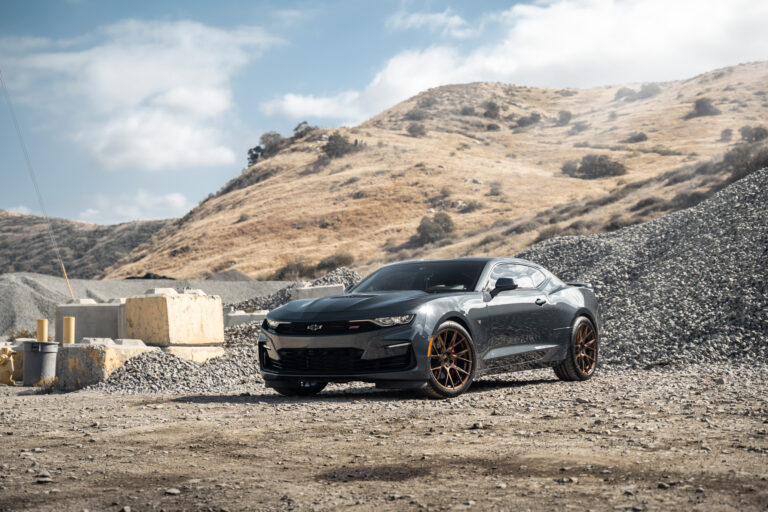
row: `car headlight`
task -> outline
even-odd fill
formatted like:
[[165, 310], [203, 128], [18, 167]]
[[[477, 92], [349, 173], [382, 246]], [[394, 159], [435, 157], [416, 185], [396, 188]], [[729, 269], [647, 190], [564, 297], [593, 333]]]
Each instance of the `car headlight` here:
[[270, 329], [274, 330], [279, 326], [281, 322], [275, 321], [268, 318], [266, 318], [265, 321], [265, 325]]
[[373, 323], [380, 326], [385, 327], [408, 324], [412, 322], [415, 316], [416, 315], [410, 314], [408, 315], [395, 316], [389, 317], [385, 317], [377, 318], [369, 320]]

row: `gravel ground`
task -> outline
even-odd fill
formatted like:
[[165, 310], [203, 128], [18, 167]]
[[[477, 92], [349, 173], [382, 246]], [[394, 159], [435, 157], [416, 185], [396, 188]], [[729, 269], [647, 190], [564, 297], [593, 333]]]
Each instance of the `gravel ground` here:
[[[67, 303], [70, 299], [64, 279], [47, 275], [27, 273], [0, 274], [0, 336], [4, 336], [10, 331], [24, 328], [34, 330], [37, 318], [48, 318], [51, 336], [53, 332], [52, 324], [56, 304]], [[151, 288], [172, 288], [179, 289], [188, 288], [201, 289], [209, 294], [220, 295], [225, 303], [238, 302], [254, 296], [268, 294], [286, 286], [287, 282], [281, 281], [215, 281], [211, 280], [193, 281], [161, 280], [96, 280], [70, 279], [76, 297], [94, 299], [98, 302], [104, 302], [113, 298], [128, 297], [141, 294]]]
[[270, 511], [375, 510], [674, 510], [763, 511], [768, 507], [768, 367], [729, 363], [602, 373], [584, 383], [559, 382], [550, 371], [507, 375], [476, 383], [465, 395], [449, 401], [421, 400], [401, 392], [379, 391], [365, 385], [331, 386], [328, 391], [312, 399], [287, 399], [254, 384], [241, 393], [117, 396], [87, 391], [58, 395], [29, 395], [27, 389], [0, 387], [0, 510], [62, 511], [103, 510], [266, 510]]

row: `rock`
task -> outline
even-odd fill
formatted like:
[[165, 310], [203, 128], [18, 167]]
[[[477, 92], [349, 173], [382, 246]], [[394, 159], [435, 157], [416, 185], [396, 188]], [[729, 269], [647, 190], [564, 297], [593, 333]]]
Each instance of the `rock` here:
[[182, 492], [179, 489], [175, 488], [169, 488], [165, 490], [165, 494], [168, 495], [178, 495]]

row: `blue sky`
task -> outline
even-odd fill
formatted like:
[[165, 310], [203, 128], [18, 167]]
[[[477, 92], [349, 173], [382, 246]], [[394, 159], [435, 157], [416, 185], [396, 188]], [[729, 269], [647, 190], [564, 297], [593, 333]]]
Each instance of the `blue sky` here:
[[[685, 78], [714, 68], [768, 58], [768, 2], [757, 0], [563, 0], [528, 2], [356, 1], [318, 2], [196, 1], [132, 2], [95, 0], [20, 1], [0, 0], [0, 65], [9, 86], [50, 215], [104, 224], [129, 220], [179, 216], [244, 168], [247, 148], [254, 146], [262, 132], [273, 129], [287, 134], [302, 120], [328, 127], [354, 124], [427, 88], [449, 83], [499, 81], [534, 86], [577, 87]], [[25, 213], [40, 213], [5, 104], [0, 106], [0, 208]]]

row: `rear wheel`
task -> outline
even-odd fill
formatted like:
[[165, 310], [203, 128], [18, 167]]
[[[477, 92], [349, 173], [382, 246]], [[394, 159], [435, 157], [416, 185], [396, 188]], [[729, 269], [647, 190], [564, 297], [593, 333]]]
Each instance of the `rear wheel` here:
[[597, 368], [598, 354], [598, 341], [595, 329], [591, 321], [585, 317], [579, 317], [575, 322], [572, 331], [571, 340], [566, 358], [554, 367], [555, 374], [563, 381], [582, 381], [590, 379]]
[[469, 388], [473, 380], [475, 372], [475, 351], [469, 334], [459, 323], [449, 321], [441, 324], [435, 335], [431, 338], [428, 353], [429, 377], [427, 385], [422, 391], [431, 398], [451, 398], [459, 395]]
[[296, 381], [283, 381], [267, 384], [279, 393], [285, 396], [310, 396], [320, 393], [326, 386], [328, 382], [316, 381], [294, 380]]

